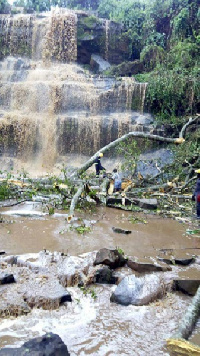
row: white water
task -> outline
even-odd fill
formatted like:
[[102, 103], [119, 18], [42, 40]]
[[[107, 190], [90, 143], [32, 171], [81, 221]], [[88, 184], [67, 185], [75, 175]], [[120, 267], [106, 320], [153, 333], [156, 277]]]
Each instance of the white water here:
[[153, 303], [149, 306], [138, 307], [132, 306], [125, 307], [111, 303], [109, 300], [111, 292], [115, 287], [106, 287], [100, 286], [95, 289], [98, 297], [95, 302], [91, 296], [83, 296], [82, 292], [76, 288], [68, 288], [72, 294], [74, 302], [69, 303], [58, 310], [52, 311], [33, 310], [30, 315], [19, 317], [15, 320], [2, 320], [0, 327], [0, 340], [4, 340], [1, 345], [5, 344], [12, 347], [19, 346], [32, 337], [39, 336], [51, 331], [58, 334], [68, 347], [71, 356], [80, 355], [90, 355], [105, 356], [109, 355], [160, 356], [169, 355], [165, 349], [165, 341], [175, 330], [178, 320], [181, 316], [188, 302], [186, 298], [185, 300], [175, 295], [170, 295], [165, 299], [161, 301]]

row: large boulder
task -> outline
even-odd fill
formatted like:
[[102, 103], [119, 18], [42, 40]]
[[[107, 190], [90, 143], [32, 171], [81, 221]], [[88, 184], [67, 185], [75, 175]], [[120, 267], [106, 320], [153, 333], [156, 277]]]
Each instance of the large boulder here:
[[[153, 177], [159, 174], [161, 168], [173, 162], [173, 152], [168, 149], [163, 148], [159, 149], [156, 149], [146, 153], [140, 155], [138, 161], [136, 168], [136, 175], [138, 172], [145, 178], [149, 177]], [[162, 134], [157, 132], [158, 133], [152, 131], [151, 133], [154, 134]], [[164, 134], [163, 132], [162, 135]]]
[[162, 278], [156, 275], [152, 274], [153, 275], [148, 275], [142, 278], [138, 278], [133, 275], [130, 275], [124, 278], [119, 284], [113, 293], [111, 297], [111, 302], [120, 303], [118, 304], [127, 305], [131, 304], [136, 306], [148, 304], [158, 298], [161, 298], [164, 294], [166, 290], [165, 286], [163, 282]]
[[93, 70], [94, 71], [98, 73], [98, 72], [102, 72], [108, 69], [109, 67], [110, 69], [110, 65], [108, 61], [104, 60], [101, 56], [93, 54], [92, 54], [90, 62], [90, 65]]
[[95, 265], [103, 264], [108, 266], [113, 269], [124, 266], [127, 260], [117, 249], [113, 250], [108, 249], [106, 248], [102, 248], [104, 249], [100, 249], [97, 253], [96, 258], [94, 262], [94, 266]]
[[20, 315], [25, 315], [31, 312], [31, 309], [28, 305], [24, 300], [22, 295], [21, 294], [16, 292], [16, 284], [14, 290], [12, 287], [14, 286], [9, 284], [5, 286], [1, 286], [0, 291], [0, 318], [15, 317], [22, 316]]
[[63, 260], [58, 266], [58, 277], [61, 284], [65, 287], [79, 285], [83, 285], [85, 282], [87, 278], [88, 272], [92, 265], [93, 267], [96, 256], [96, 252], [90, 252], [92, 253], [88, 253], [77, 256], [79, 257], [73, 256], [69, 256], [64, 259]]
[[19, 348], [4, 348], [0, 350], [0, 355], [3, 356], [8, 356], [6, 355], [15, 356], [68, 356], [70, 355], [68, 351], [67, 347], [63, 342], [59, 335], [51, 333], [47, 333], [41, 337], [38, 337], [33, 339], [26, 342]]
[[28, 283], [24, 283], [22, 287], [22, 291], [24, 299], [31, 308], [38, 307], [36, 308], [51, 309], [58, 309], [60, 305], [66, 302], [71, 302], [72, 300], [70, 293], [62, 286], [56, 278], [51, 278], [45, 275], [40, 277], [33, 280], [30, 279]]

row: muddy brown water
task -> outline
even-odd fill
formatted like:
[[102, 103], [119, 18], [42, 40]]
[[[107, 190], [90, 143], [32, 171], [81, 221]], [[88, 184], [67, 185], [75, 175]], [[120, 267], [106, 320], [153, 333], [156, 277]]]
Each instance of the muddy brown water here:
[[[67, 345], [71, 356], [79, 355], [112, 356], [121, 355], [152, 356], [169, 355], [165, 347], [165, 340], [175, 332], [186, 308], [191, 302], [191, 297], [178, 293], [170, 293], [163, 299], [146, 306], [139, 307], [133, 306], [124, 307], [110, 302], [110, 296], [115, 287], [99, 285], [94, 288], [98, 299], [94, 300], [90, 295], [85, 295], [77, 288], [68, 288], [72, 294], [73, 302], [63, 306], [58, 310], [49, 311], [39, 310], [33, 310], [29, 315], [16, 318], [2, 319], [0, 326], [0, 347], [11, 346], [9, 347], [19, 346], [32, 337], [38, 336], [50, 331], [57, 333]], [[40, 251], [44, 248], [51, 251], [59, 251], [75, 255], [99, 249], [103, 247], [112, 248], [119, 247], [128, 255], [144, 260], [149, 257], [163, 256], [161, 249], [166, 249], [170, 253], [169, 249], [174, 249], [178, 255], [184, 256], [199, 254], [200, 238], [185, 234], [188, 226], [171, 219], [164, 219], [152, 214], [141, 214], [121, 211], [116, 209], [101, 207], [92, 213], [76, 213], [79, 220], [75, 220], [72, 225], [80, 224], [91, 227], [91, 231], [79, 235], [76, 230], [70, 228], [66, 220], [67, 215], [65, 211], [57, 211], [53, 216], [43, 215], [42, 205], [35, 203], [28, 203], [9, 208], [2, 208], [1, 212], [6, 221], [1, 223], [0, 250], [4, 250], [8, 254], [20, 254]], [[187, 267], [178, 268], [175, 273], [190, 274], [190, 278], [199, 278], [200, 269]], [[128, 235], [114, 233], [111, 227], [117, 227], [133, 231]], [[130, 220], [135, 216], [148, 222], [133, 224]], [[193, 335], [194, 341], [199, 344], [199, 323], [197, 330]]]
[[[171, 219], [164, 219], [152, 214], [141, 215], [137, 213], [133, 213], [111, 208], [100, 207], [94, 213], [77, 213], [78, 220], [73, 221], [72, 226], [81, 225], [90, 226], [92, 231], [82, 234], [78, 234], [75, 228], [71, 228], [66, 219], [68, 214], [64, 211], [58, 211], [53, 215], [39, 215], [44, 214], [42, 204], [34, 203], [24, 203], [11, 208], [2, 208], [0, 213], [4, 214], [3, 216], [8, 222], [1, 224], [1, 229], [0, 248], [6, 251], [7, 254], [20, 254], [32, 252], [38, 252], [45, 248], [51, 251], [62, 251], [71, 255], [76, 255], [105, 247], [110, 248], [121, 247], [126, 254], [137, 257], [152, 256], [157, 256], [159, 253], [159, 249], [174, 249], [177, 251], [183, 251], [191, 254], [198, 253], [197, 248], [200, 248], [200, 238], [186, 234], [187, 226]], [[121, 234], [113, 232], [112, 227], [118, 227], [126, 230], [130, 230], [131, 234]], [[132, 223], [131, 218], [137, 217], [147, 223]]]

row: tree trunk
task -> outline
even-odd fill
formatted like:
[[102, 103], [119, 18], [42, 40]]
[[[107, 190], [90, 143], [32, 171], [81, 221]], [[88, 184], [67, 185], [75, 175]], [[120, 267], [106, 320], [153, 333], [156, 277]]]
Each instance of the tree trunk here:
[[164, 142], [169, 143], [176, 143], [178, 144], [183, 142], [184, 140], [181, 138], [166, 138], [162, 136], [156, 135], [148, 134], [141, 132], [128, 132], [130, 133], [126, 134], [105, 146], [100, 150], [93, 155], [85, 164], [80, 167], [76, 173], [72, 174], [72, 176], [77, 174], [79, 176], [84, 172], [90, 167], [91, 167], [97, 157], [99, 156], [100, 152], [103, 153], [118, 145], [119, 143], [124, 141], [129, 138], [135, 138], [133, 137], [142, 138], [146, 138], [151, 140]]
[[180, 323], [179, 329], [176, 335], [174, 336], [177, 338], [181, 338], [188, 339], [192, 332], [195, 325], [197, 321], [200, 316], [200, 287], [199, 287], [194, 297], [193, 298], [191, 305], [188, 308], [185, 315]]
[[82, 184], [78, 189], [76, 193], [73, 197], [71, 201], [70, 209], [69, 214], [67, 220], [69, 222], [70, 222], [74, 214], [74, 211], [79, 198], [81, 195], [85, 187], [84, 188], [84, 184]]
[[186, 341], [188, 339], [192, 332], [198, 319], [200, 316], [200, 287], [199, 287], [194, 297], [193, 297], [191, 305], [188, 308], [185, 315], [181, 321], [179, 325], [180, 325], [177, 333], [171, 338], [167, 340], [167, 345], [169, 350], [174, 354], [186, 356], [193, 355], [200, 355], [200, 347], [191, 343]]

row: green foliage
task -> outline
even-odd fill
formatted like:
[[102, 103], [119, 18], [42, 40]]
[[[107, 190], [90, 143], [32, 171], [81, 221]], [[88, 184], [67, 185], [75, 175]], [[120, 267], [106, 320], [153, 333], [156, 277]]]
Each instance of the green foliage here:
[[90, 197], [96, 196], [97, 192], [97, 190], [93, 189], [91, 190], [90, 191], [88, 194]]
[[55, 210], [56, 209], [52, 206], [51, 205], [48, 209], [49, 215], [53, 215]]
[[146, 69], [148, 70], [152, 70], [154, 68], [163, 61], [165, 53], [162, 47], [158, 46], [153, 44], [154, 45], [149, 45], [143, 48], [142, 52], [141, 52], [140, 56], [141, 62], [142, 60], [144, 64]]
[[200, 229], [196, 229], [192, 230], [188, 229], [186, 230], [186, 234], [191, 235], [198, 235], [199, 234], [198, 238], [199, 236], [200, 238]]
[[97, 297], [95, 290], [92, 288], [88, 288], [84, 286], [81, 286], [80, 289], [83, 293], [85, 295], [90, 294], [91, 297], [95, 300]]
[[182, 9], [181, 10], [178, 14], [178, 15], [173, 18], [173, 32], [172, 37], [174, 41], [178, 40], [182, 40], [192, 35], [191, 24], [190, 26], [189, 15], [189, 8], [186, 7]]
[[[174, 160], [172, 165], [171, 166], [170, 170], [174, 172], [175, 175], [179, 175], [181, 180], [185, 181], [185, 172], [184, 167], [185, 165], [187, 169], [188, 162], [192, 162], [199, 157], [200, 157], [200, 129], [199, 129], [194, 133], [186, 136], [186, 140], [183, 144], [176, 146], [172, 146], [171, 149], [173, 150], [174, 154]], [[200, 167], [195, 167], [195, 163], [194, 165], [195, 169]]]
[[116, 248], [119, 254], [123, 256], [125, 256], [125, 253], [123, 249], [117, 246]]
[[[122, 171], [126, 171], [127, 170], [130, 174], [134, 174], [138, 158], [141, 152], [141, 151], [137, 142], [137, 141], [130, 138], [120, 143], [116, 149], [118, 154], [123, 157], [123, 162], [121, 166]], [[146, 140], [143, 146], [147, 144]]]
[[198, 83], [199, 79], [199, 69], [195, 67], [194, 71], [187, 72], [184, 68], [175, 68], [171, 70], [166, 69], [166, 66], [162, 66], [156, 71], [152, 72], [149, 78], [149, 82], [147, 87], [146, 98], [146, 104], [151, 112], [155, 114], [162, 120], [166, 120], [169, 122], [173, 122], [176, 117], [194, 113], [198, 111], [197, 110], [199, 99], [199, 87]]
[[91, 232], [91, 228], [86, 226], [83, 224], [83, 225], [76, 227], [72, 227], [72, 229], [76, 230], [78, 234], [81, 234], [82, 235], [88, 232]]
[[137, 82], [146, 83], [150, 81], [151, 73], [140, 73], [142, 74], [138, 74], [134, 75], [134, 77]]
[[11, 191], [10, 187], [7, 182], [4, 182], [0, 184], [0, 201], [2, 201], [8, 199], [11, 195], [12, 192]]
[[176, 69], [185, 68], [189, 68], [193, 67], [197, 64], [199, 51], [199, 46], [197, 43], [189, 41], [190, 40], [184, 40], [183, 42], [179, 42], [174, 46], [172, 48], [169, 52], [167, 56], [167, 59], [166, 64], [168, 69], [169, 69], [178, 68]]
[[147, 221], [145, 219], [133, 216], [130, 216], [128, 220], [132, 223], [135, 224], [140, 223], [147, 224]]

